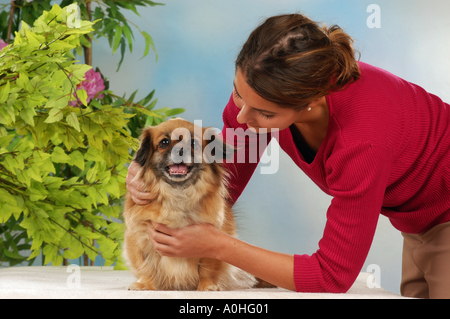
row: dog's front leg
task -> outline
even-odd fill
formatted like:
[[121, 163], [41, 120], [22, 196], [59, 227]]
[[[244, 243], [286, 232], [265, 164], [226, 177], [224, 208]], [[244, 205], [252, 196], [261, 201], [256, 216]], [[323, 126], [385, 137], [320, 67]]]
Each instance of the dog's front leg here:
[[133, 290], [137, 291], [146, 290], [156, 290], [155, 287], [153, 280], [151, 277], [140, 277], [138, 281], [133, 283], [132, 284], [128, 286], [128, 290]]
[[218, 260], [214, 259], [206, 258], [200, 259], [199, 274], [199, 283], [197, 289], [199, 291], [220, 291], [219, 280], [222, 274], [224, 266], [222, 262]]

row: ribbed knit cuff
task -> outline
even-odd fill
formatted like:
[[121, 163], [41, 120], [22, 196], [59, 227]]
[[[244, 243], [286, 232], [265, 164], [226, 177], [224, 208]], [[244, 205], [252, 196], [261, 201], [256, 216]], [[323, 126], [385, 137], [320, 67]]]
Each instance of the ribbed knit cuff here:
[[324, 288], [323, 281], [323, 276], [320, 270], [320, 266], [316, 257], [307, 255], [294, 255], [294, 280], [297, 292], [309, 293], [313, 293], [326, 292]]

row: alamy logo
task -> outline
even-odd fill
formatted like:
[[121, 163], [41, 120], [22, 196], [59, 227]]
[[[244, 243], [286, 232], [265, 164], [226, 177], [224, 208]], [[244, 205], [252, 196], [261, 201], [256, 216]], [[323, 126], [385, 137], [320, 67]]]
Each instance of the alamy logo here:
[[367, 7], [367, 11], [368, 13], [372, 13], [367, 19], [366, 23], [368, 28], [381, 28], [381, 9], [379, 5], [375, 4], [372, 4]]
[[80, 8], [77, 4], [73, 3], [66, 7], [67, 13], [69, 13], [70, 14], [67, 19], [67, 27], [70, 28], [80, 28], [81, 26], [81, 21]]
[[[202, 120], [194, 120], [194, 136], [210, 142], [202, 152], [201, 148], [194, 148], [193, 160], [195, 164], [204, 161], [208, 163], [222, 163], [224, 158], [224, 152], [232, 152], [234, 155], [234, 150], [230, 145], [236, 145], [236, 156], [225, 156], [227, 159], [227, 163], [235, 163], [236, 157], [236, 163], [258, 163], [258, 158], [260, 163], [260, 172], [264, 175], [274, 174], [278, 172], [279, 166], [279, 145], [273, 142], [267, 147], [269, 143], [267, 129], [260, 129], [258, 135], [249, 129], [244, 131], [241, 127], [236, 129], [230, 128], [225, 129], [226, 142], [229, 147], [224, 147], [224, 141], [221, 139], [213, 139], [212, 135], [221, 130], [211, 128], [207, 129], [202, 135]], [[172, 132], [171, 139], [184, 141], [172, 149], [171, 156], [172, 161], [177, 164], [183, 162], [190, 163], [192, 157], [191, 148], [191, 144], [185, 142], [192, 140], [191, 133], [186, 128], [178, 128]], [[275, 141], [279, 139], [279, 129], [272, 129], [270, 135]]]
[[80, 266], [76, 265], [69, 265], [67, 268], [66, 272], [71, 273], [68, 277], [66, 281], [67, 287], [70, 289], [79, 289], [81, 286], [81, 270]]
[[381, 269], [379, 265], [375, 264], [372, 264], [367, 267], [367, 272], [371, 273], [367, 279], [367, 281], [366, 283], [368, 288], [381, 288]]

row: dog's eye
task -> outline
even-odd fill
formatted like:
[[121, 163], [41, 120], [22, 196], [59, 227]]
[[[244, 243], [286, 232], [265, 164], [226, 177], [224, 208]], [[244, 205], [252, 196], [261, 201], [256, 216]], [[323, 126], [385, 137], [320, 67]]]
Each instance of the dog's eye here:
[[165, 138], [164, 139], [160, 141], [159, 146], [162, 149], [164, 149], [170, 146], [170, 142], [171, 143], [169, 139]]
[[199, 142], [197, 140], [193, 139], [191, 141], [191, 146], [194, 150], [199, 148], [200, 146]]

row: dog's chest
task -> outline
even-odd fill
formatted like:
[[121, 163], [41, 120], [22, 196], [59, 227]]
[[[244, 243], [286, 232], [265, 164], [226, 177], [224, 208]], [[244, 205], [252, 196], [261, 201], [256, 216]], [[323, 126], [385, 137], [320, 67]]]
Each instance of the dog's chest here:
[[198, 202], [196, 202], [191, 199], [182, 197], [177, 197], [163, 202], [156, 221], [166, 225], [171, 228], [181, 228], [189, 225], [201, 223], [210, 223], [214, 225], [218, 228], [220, 228], [224, 221], [224, 206], [222, 201], [218, 201], [213, 207], [206, 207]]
[[165, 279], [160, 280], [160, 284], [169, 284], [171, 289], [184, 290], [195, 290], [197, 287], [199, 279], [199, 275], [198, 271], [199, 267], [199, 258], [185, 258], [161, 257], [159, 268], [160, 275]]

